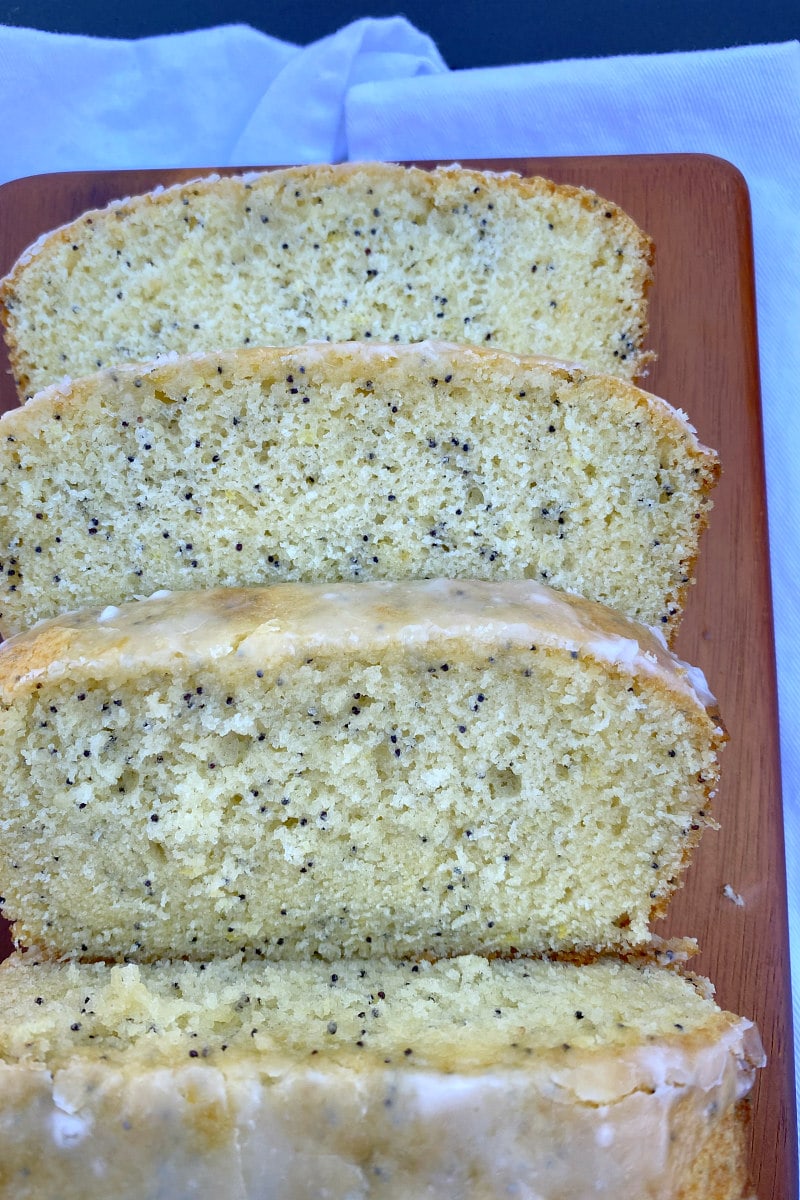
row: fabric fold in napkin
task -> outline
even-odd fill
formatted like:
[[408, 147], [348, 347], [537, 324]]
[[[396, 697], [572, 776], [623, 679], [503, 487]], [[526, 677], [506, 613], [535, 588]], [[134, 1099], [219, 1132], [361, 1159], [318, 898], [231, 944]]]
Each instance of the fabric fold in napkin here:
[[351, 87], [448, 70], [433, 41], [400, 17], [381, 20], [361, 19], [304, 48], [283, 42], [242, 24], [134, 40], [100, 39], [0, 26], [0, 110], [4, 115], [4, 134], [0, 144], [0, 182], [31, 174], [64, 170], [180, 166], [265, 165], [346, 159], [345, 99]]
[[700, 152], [727, 158], [742, 171], [750, 188], [753, 212], [779, 690], [796, 1030], [800, 1033], [800, 612], [800, 215], [800, 43], [698, 52], [542, 63], [450, 73], [432, 40], [402, 18], [359, 20], [306, 47], [290, 45], [240, 24], [138, 41], [104, 40], [0, 26], [0, 106], [5, 118], [0, 147], [0, 181], [45, 171], [137, 167], [246, 165], [357, 159], [405, 159]]

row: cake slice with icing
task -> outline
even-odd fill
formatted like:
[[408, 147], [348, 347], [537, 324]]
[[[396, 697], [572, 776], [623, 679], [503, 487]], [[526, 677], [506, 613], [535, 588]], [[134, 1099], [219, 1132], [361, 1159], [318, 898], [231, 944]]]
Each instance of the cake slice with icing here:
[[657, 1200], [740, 1200], [748, 1194], [745, 1161], [746, 1113], [742, 1103], [764, 1058], [753, 1024], [722, 1011], [708, 997], [709, 985], [660, 967], [601, 961], [580, 968], [566, 963], [486, 961], [475, 957], [419, 963], [355, 959], [261, 965], [236, 958], [205, 963], [165, 962], [149, 966], [35, 962], [29, 953], [0, 966], [0, 1116], [2, 1200], [109, 1200], [167, 1200], [190, 1195], [201, 1200], [264, 1200], [275, 1197], [381, 1200], [447, 1196], [475, 1200], [534, 1195], [541, 1200], [607, 1195]]
[[387, 955], [625, 950], [647, 943], [651, 919], [663, 912], [707, 823], [718, 772], [719, 719], [701, 674], [679, 662], [651, 631], [597, 605], [526, 582], [438, 581], [294, 586], [166, 595], [46, 621], [0, 647], [0, 764], [4, 801], [0, 832], [0, 888], [20, 942], [47, 946], [56, 954], [149, 960], [171, 955], [205, 959], [240, 949], [251, 957]]

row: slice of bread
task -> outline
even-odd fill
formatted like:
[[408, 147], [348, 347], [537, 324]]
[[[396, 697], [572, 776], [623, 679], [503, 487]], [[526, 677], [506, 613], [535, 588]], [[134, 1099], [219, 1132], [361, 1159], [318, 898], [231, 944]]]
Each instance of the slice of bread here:
[[651, 277], [651, 242], [617, 206], [585, 190], [512, 174], [491, 174], [451, 167], [425, 171], [386, 163], [303, 167], [232, 178], [211, 177], [130, 199], [84, 215], [28, 249], [0, 288], [0, 309], [15, 373], [22, 391], [32, 392], [67, 375], [78, 376], [121, 362], [146, 360], [169, 351], [187, 352], [245, 345], [290, 345], [312, 340], [376, 340], [407, 342], [433, 337], [569, 358], [594, 369], [633, 378], [645, 363], [646, 293]]
[[117, 602], [163, 588], [182, 589], [279, 581], [422, 577], [533, 578], [605, 603], [672, 635], [677, 626], [719, 466], [680, 412], [628, 383], [546, 361], [437, 343], [406, 346], [320, 344], [288, 350], [243, 350], [113, 370], [49, 389], [0, 420], [0, 629], [7, 636], [45, 617], [88, 604]]
[[668, 1200], [741, 1200], [746, 1194], [743, 1100], [765, 1058], [753, 1024], [720, 1010], [707, 996], [707, 985], [662, 968], [601, 961], [582, 967], [561, 963], [463, 959], [399, 964], [387, 960], [254, 964], [236, 958], [201, 964], [166, 962], [147, 967], [37, 962], [14, 956], [0, 968], [0, 1116], [2, 1200], [129, 1200], [198, 1197], [202, 1200], [265, 1200], [276, 1197], [376, 1200], [451, 1197], [476, 1200], [535, 1195], [540, 1200], [606, 1195]]
[[628, 949], [648, 942], [650, 919], [663, 911], [708, 820], [722, 732], [701, 674], [681, 664], [649, 630], [603, 608], [528, 582], [437, 582], [278, 586], [262, 589], [177, 593], [46, 622], [0, 647], [0, 770], [5, 786], [0, 830], [0, 887], [19, 942], [46, 946], [57, 954], [151, 960], [170, 955], [205, 959], [237, 950], [273, 958], [303, 955], [546, 952]]

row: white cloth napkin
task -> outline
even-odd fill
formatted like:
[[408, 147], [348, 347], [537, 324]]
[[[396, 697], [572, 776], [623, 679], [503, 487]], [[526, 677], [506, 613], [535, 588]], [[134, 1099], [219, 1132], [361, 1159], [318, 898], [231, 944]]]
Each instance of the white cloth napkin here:
[[418, 159], [697, 151], [718, 155], [738, 165], [750, 186], [753, 210], [779, 686], [796, 1029], [800, 1035], [800, 593], [800, 167], [800, 45], [796, 43], [715, 51], [558, 62], [449, 73], [433, 42], [403, 19], [361, 20], [303, 49], [240, 25], [132, 42], [101, 40], [0, 26], [0, 110], [4, 115], [0, 149], [0, 181], [42, 171], [114, 167], [240, 165], [359, 159]]
[[55, 34], [0, 25], [0, 112], [4, 113], [0, 145], [0, 181], [48, 171], [171, 166], [244, 165], [335, 161], [346, 158], [345, 101], [351, 86], [448, 70], [432, 41], [402, 18], [360, 20], [303, 49], [241, 25], [128, 41]]

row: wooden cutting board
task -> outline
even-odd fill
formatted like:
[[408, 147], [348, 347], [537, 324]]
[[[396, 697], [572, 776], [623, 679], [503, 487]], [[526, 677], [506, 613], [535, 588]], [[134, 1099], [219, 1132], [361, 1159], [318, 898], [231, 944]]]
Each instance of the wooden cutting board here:
[[[702, 155], [659, 156], [506, 160], [468, 164], [545, 175], [556, 180], [591, 187], [623, 207], [655, 239], [657, 252], [649, 344], [659, 355], [644, 384], [687, 412], [703, 440], [720, 451], [723, 473], [677, 648], [682, 657], [702, 667], [718, 699], [729, 733], [716, 812], [722, 830], [707, 833], [669, 917], [655, 931], [696, 937], [703, 948], [695, 969], [714, 980], [720, 1005], [757, 1020], [770, 1062], [761, 1074], [753, 1098], [751, 1169], [759, 1200], [794, 1200], [797, 1193], [797, 1156], [783, 830], [750, 217], [748, 193], [741, 175], [727, 162]], [[20, 252], [42, 233], [112, 199], [199, 175], [201, 171], [143, 171], [48, 174], [0, 186], [0, 274], [7, 272]], [[16, 404], [14, 388], [0, 350], [0, 411]], [[744, 901], [740, 904], [726, 894], [726, 885]]]

